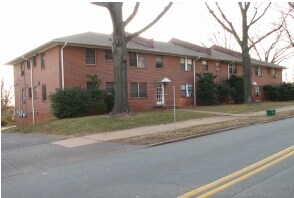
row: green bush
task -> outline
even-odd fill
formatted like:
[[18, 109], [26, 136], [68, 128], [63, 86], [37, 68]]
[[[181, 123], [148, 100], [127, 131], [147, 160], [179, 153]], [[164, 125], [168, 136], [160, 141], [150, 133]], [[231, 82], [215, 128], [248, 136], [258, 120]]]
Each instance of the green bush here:
[[216, 91], [216, 85], [214, 82], [215, 75], [211, 73], [205, 73], [201, 74], [196, 74], [197, 77], [199, 77], [198, 86], [198, 95], [200, 102], [200, 104], [205, 105], [210, 105], [217, 104]]
[[90, 99], [90, 110], [91, 114], [102, 114], [110, 112], [112, 109], [113, 105], [108, 104], [109, 96], [104, 90], [93, 90], [89, 92], [88, 92]]
[[279, 100], [282, 101], [287, 101], [294, 100], [294, 83], [285, 83], [285, 82], [281, 84], [280, 85], [278, 89], [279, 89]]
[[243, 103], [244, 99], [244, 78], [241, 76], [237, 76], [233, 75], [227, 80], [231, 91], [230, 94], [231, 97], [234, 102], [235, 103], [239, 104]]
[[79, 88], [68, 88], [63, 90], [61, 89], [57, 90], [56, 92], [50, 95], [51, 105], [51, 110], [54, 116], [55, 115], [58, 119], [65, 118], [70, 118], [83, 116], [88, 115], [89, 111], [89, 97], [86, 90]]
[[268, 100], [275, 101], [287, 101], [294, 100], [294, 83], [282, 83], [279, 85], [267, 85], [263, 87], [265, 94], [265, 95]]
[[228, 79], [224, 80], [221, 84], [217, 85], [217, 93], [218, 99], [220, 103], [235, 103], [239, 104], [243, 102], [244, 100], [244, 78], [240, 76], [237, 76], [233, 75]]

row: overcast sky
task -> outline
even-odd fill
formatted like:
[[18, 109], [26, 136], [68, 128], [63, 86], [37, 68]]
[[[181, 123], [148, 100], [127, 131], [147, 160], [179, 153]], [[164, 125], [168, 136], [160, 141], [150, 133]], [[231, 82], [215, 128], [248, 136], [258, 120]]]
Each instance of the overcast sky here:
[[[1, 31], [0, 66], [1, 78], [5, 78], [6, 85], [13, 85], [12, 69], [8, 66], [3, 66], [5, 63], [55, 38], [76, 34], [89, 31], [104, 33], [111, 33], [112, 29], [112, 25], [108, 11], [104, 8], [90, 4], [90, 1], [85, 1], [81, 0], [71, 1], [67, 0], [63, 1], [59, 0], [45, 1], [23, 1], [17, 0], [11, 1], [0, 1], [0, 21]], [[197, 44], [208, 43], [207, 39], [217, 28], [217, 24], [209, 14], [205, 6], [204, 2], [188, 1], [180, 1], [175, 3], [162, 19], [150, 29], [141, 36], [161, 41], [167, 41], [174, 37]], [[136, 17], [127, 27], [127, 31], [132, 32], [138, 30], [149, 22], [167, 5], [167, 1], [148, 3], [145, 0], [140, 7], [139, 11]], [[238, 11], [237, 7], [232, 7], [232, 3], [225, 3], [223, 4], [229, 11], [231, 17], [238, 20], [239, 14], [233, 11]], [[134, 5], [132, 1], [125, 2], [124, 11], [126, 18], [131, 12]], [[282, 65], [294, 67], [294, 60], [292, 59]], [[234, 47], [239, 50], [238, 46]], [[265, 20], [262, 25], [265, 25]]]

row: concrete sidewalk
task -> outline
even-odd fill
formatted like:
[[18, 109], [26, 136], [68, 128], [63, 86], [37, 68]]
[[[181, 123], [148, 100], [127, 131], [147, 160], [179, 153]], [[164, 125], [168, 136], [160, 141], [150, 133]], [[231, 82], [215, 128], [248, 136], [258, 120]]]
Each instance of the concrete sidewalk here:
[[[157, 125], [151, 126], [146, 126], [137, 128], [115, 131], [111, 132], [101, 133], [79, 137], [58, 141], [52, 143], [54, 144], [69, 148], [86, 145], [107, 141], [113, 140], [133, 137], [145, 135], [162, 132], [170, 131], [172, 130], [186, 128], [200, 125], [217, 123], [227, 121], [245, 118], [262, 115], [266, 115], [266, 111], [257, 112], [244, 114], [235, 114], [215, 112], [202, 111], [190, 110], [181, 110], [181, 109], [177, 111], [188, 111], [201, 112], [210, 113], [218, 115], [222, 115], [222, 116], [199, 119], [183, 121], [174, 123]], [[285, 107], [276, 109], [277, 113], [285, 111], [294, 110], [294, 106]]]

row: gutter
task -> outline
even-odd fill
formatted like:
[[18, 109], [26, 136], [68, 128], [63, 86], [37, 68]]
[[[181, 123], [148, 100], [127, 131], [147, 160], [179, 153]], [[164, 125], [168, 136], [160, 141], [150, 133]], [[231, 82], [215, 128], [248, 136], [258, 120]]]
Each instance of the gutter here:
[[64, 54], [63, 49], [67, 46], [67, 42], [65, 42], [65, 43], [61, 49], [61, 69], [62, 83], [62, 90], [64, 90]]
[[196, 106], [196, 101], [197, 103], [196, 98], [196, 75], [195, 77], [196, 73], [196, 67], [195, 66], [196, 62], [194, 62], [198, 60], [202, 57], [199, 56], [197, 59], [193, 59], [193, 80], [194, 94], [194, 106]]
[[22, 59], [26, 60], [30, 62], [30, 66], [31, 78], [30, 77], [31, 81], [31, 88], [32, 104], [32, 115], [33, 125], [35, 125], [35, 110], [34, 97], [34, 93], [33, 89], [34, 91], [33, 82], [33, 67], [32, 60], [28, 59], [23, 56], [22, 55]]

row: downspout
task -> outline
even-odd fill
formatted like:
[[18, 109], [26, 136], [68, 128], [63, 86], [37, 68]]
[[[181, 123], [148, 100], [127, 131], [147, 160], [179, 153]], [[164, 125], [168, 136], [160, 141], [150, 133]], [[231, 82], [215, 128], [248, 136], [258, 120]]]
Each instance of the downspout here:
[[63, 49], [67, 46], [67, 42], [65, 42], [65, 43], [61, 49], [61, 68], [62, 82], [62, 90], [64, 90], [64, 56]]
[[193, 80], [194, 94], [194, 106], [196, 106], [196, 101], [197, 103], [196, 98], [196, 83], [195, 85], [196, 81], [196, 67], [195, 66], [196, 62], [194, 62], [198, 60], [202, 57], [199, 56], [197, 59], [193, 59]]
[[23, 55], [22, 57], [23, 59], [29, 61], [30, 63], [30, 64], [31, 80], [30, 78], [31, 82], [31, 88], [32, 104], [32, 115], [33, 125], [35, 125], [35, 109], [34, 98], [34, 94], [33, 87], [34, 89], [33, 84], [33, 67], [32, 60], [26, 58], [25, 59]]

